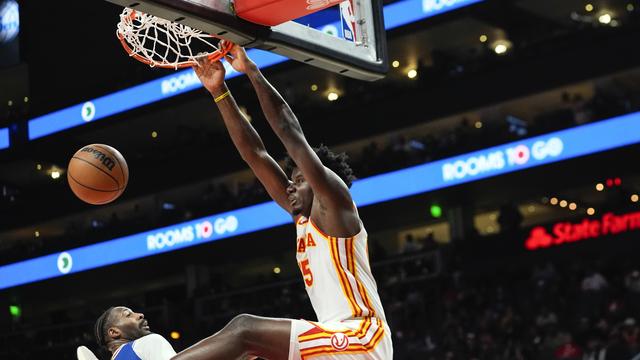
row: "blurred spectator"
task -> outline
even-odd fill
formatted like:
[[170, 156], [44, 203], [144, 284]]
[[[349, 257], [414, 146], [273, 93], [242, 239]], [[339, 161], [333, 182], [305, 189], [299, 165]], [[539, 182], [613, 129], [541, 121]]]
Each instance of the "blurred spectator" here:
[[418, 252], [422, 249], [422, 245], [417, 242], [412, 234], [407, 234], [405, 238], [405, 240], [401, 253], [405, 253], [403, 254]]

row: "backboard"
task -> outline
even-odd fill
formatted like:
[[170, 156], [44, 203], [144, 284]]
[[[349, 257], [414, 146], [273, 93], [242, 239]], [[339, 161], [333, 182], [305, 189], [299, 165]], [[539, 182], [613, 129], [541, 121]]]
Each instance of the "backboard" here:
[[[268, 51], [311, 65], [354, 78], [371, 81], [383, 78], [388, 69], [388, 61], [382, 7], [382, 0], [351, 0], [354, 17], [352, 23], [355, 36], [352, 40], [346, 40], [342, 32], [327, 32], [292, 20], [272, 26], [262, 25], [242, 19], [236, 12], [236, 8], [243, 0], [210, 0], [107, 0], [107, 1], [192, 27], [249, 48], [257, 48]], [[320, 4], [329, 5], [336, 0], [294, 0], [304, 2], [308, 9]], [[333, 28], [342, 28], [339, 18]], [[255, 0], [244, 0], [244, 3], [251, 2]]]

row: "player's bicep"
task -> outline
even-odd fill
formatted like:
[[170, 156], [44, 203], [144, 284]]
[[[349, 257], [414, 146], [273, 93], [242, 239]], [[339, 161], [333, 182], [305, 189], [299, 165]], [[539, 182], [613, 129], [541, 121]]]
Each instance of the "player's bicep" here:
[[260, 182], [261, 182], [272, 199], [280, 206], [290, 213], [291, 213], [291, 206], [289, 202], [286, 189], [289, 184], [289, 180], [284, 172], [275, 160], [267, 153], [263, 151], [258, 153], [253, 157], [247, 160], [247, 162]]

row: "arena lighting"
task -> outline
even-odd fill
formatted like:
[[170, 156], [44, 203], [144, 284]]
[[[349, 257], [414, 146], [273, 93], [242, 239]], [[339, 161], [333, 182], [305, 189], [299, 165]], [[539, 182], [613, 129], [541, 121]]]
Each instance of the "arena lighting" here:
[[155, 139], [156, 137], [157, 139], [158, 133], [156, 131], [152, 131], [151, 136], [151, 137]]
[[558, 198], [554, 197], [552, 197], [549, 202], [550, 202], [551, 205], [557, 205], [559, 201]]
[[567, 207], [568, 203], [566, 200], [562, 200], [559, 202], [559, 206], [563, 208]]
[[590, 12], [594, 10], [594, 6], [591, 4], [589, 3], [585, 5], [585, 10], [588, 12]]
[[407, 72], [407, 76], [409, 79], [413, 79], [417, 77], [417, 70], [413, 69], [411, 69]]
[[569, 204], [569, 209], [573, 211], [577, 209], [577, 204], [572, 202], [572, 203]]
[[480, 129], [484, 126], [483, 125], [482, 121], [476, 121], [474, 125], [476, 129]]
[[60, 172], [56, 170], [52, 170], [50, 175], [53, 180], [54, 178], [54, 180], [59, 178], [60, 176]]
[[311, 91], [315, 91], [314, 92], [318, 90], [318, 85], [314, 84], [312, 84], [310, 88], [311, 88]]
[[329, 92], [327, 96], [327, 99], [332, 102], [335, 101], [339, 98], [339, 95], [337, 93], [333, 92]]
[[590, 215], [594, 215], [595, 213], [595, 209], [590, 207], [590, 208], [587, 209], [587, 214]]
[[38, 163], [37, 165], [36, 163], [36, 168], [38, 171], [42, 170], [42, 165]]
[[40, 232], [36, 230], [34, 233], [34, 235], [37, 239], [40, 235]]
[[430, 208], [430, 213], [433, 218], [439, 218], [441, 217], [443, 212], [441, 207], [438, 205], [437, 204], [433, 204]]
[[635, 8], [633, 4], [632, 3], [628, 3], [626, 6], [627, 11], [631, 12], [635, 10]]
[[21, 316], [22, 312], [20, 306], [16, 305], [10, 305], [9, 308], [9, 312], [12, 317], [17, 318]]
[[607, 24], [611, 23], [612, 19], [611, 14], [607, 13], [604, 13], [598, 17], [598, 21], [601, 23], [606, 25]]
[[398, 60], [394, 60], [391, 65], [392, 65], [393, 68], [398, 68], [400, 66], [400, 62]]
[[596, 183], [596, 190], [600, 192], [604, 190], [604, 185], [602, 183], [598, 183], [597, 185]]
[[631, 198], [631, 201], [635, 203], [639, 201], [640, 199], [639, 195], [637, 194], [632, 194], [630, 200]]
[[281, 272], [281, 271], [280, 267], [274, 267], [273, 272], [275, 274], [280, 274]]
[[178, 331], [172, 331], [170, 334], [171, 339], [177, 340], [180, 339], [181, 335]]
[[8, 128], [0, 128], [0, 150], [9, 148], [10, 147], [10, 143], [9, 130]]
[[488, 39], [487, 35], [484, 34], [479, 37], [480, 42], [485, 43]]
[[[179, 95], [192, 90], [199, 89], [201, 85], [193, 70], [188, 69], [176, 72], [172, 75], [167, 76], [132, 87], [35, 118], [28, 121], [28, 134], [29, 140], [33, 140], [75, 127], [99, 120], [127, 111]], [[384, 6], [385, 29], [390, 30], [460, 8], [485, 1], [485, 0], [403, 0]], [[261, 69], [278, 64], [288, 60], [284, 57], [276, 54], [256, 49], [249, 49], [248, 54]], [[227, 72], [226, 78], [230, 79], [240, 75], [224, 62]], [[88, 108], [96, 109], [90, 119], [83, 118], [83, 112]], [[335, 27], [340, 27], [339, 22], [335, 22]], [[327, 25], [320, 23], [319, 28]], [[0, 138], [0, 150], [3, 142]]]
[[[362, 207], [489, 178], [514, 172], [640, 143], [640, 112], [638, 112], [522, 140], [416, 166], [357, 180], [352, 187], [353, 199], [358, 206]], [[0, 271], [0, 290], [25, 284], [155, 255], [192, 246], [255, 232], [291, 223], [291, 217], [273, 202], [267, 202], [140, 233], [1, 266]]]

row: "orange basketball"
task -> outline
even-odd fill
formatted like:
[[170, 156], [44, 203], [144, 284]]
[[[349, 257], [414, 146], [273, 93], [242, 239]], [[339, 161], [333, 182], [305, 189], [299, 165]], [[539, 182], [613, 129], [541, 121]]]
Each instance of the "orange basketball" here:
[[113, 201], [119, 197], [127, 186], [129, 173], [127, 164], [123, 157], [115, 148], [101, 144], [92, 144], [84, 147], [77, 151], [69, 162], [67, 173], [68, 182], [74, 194], [82, 200], [90, 204], [96, 205], [105, 204]]

